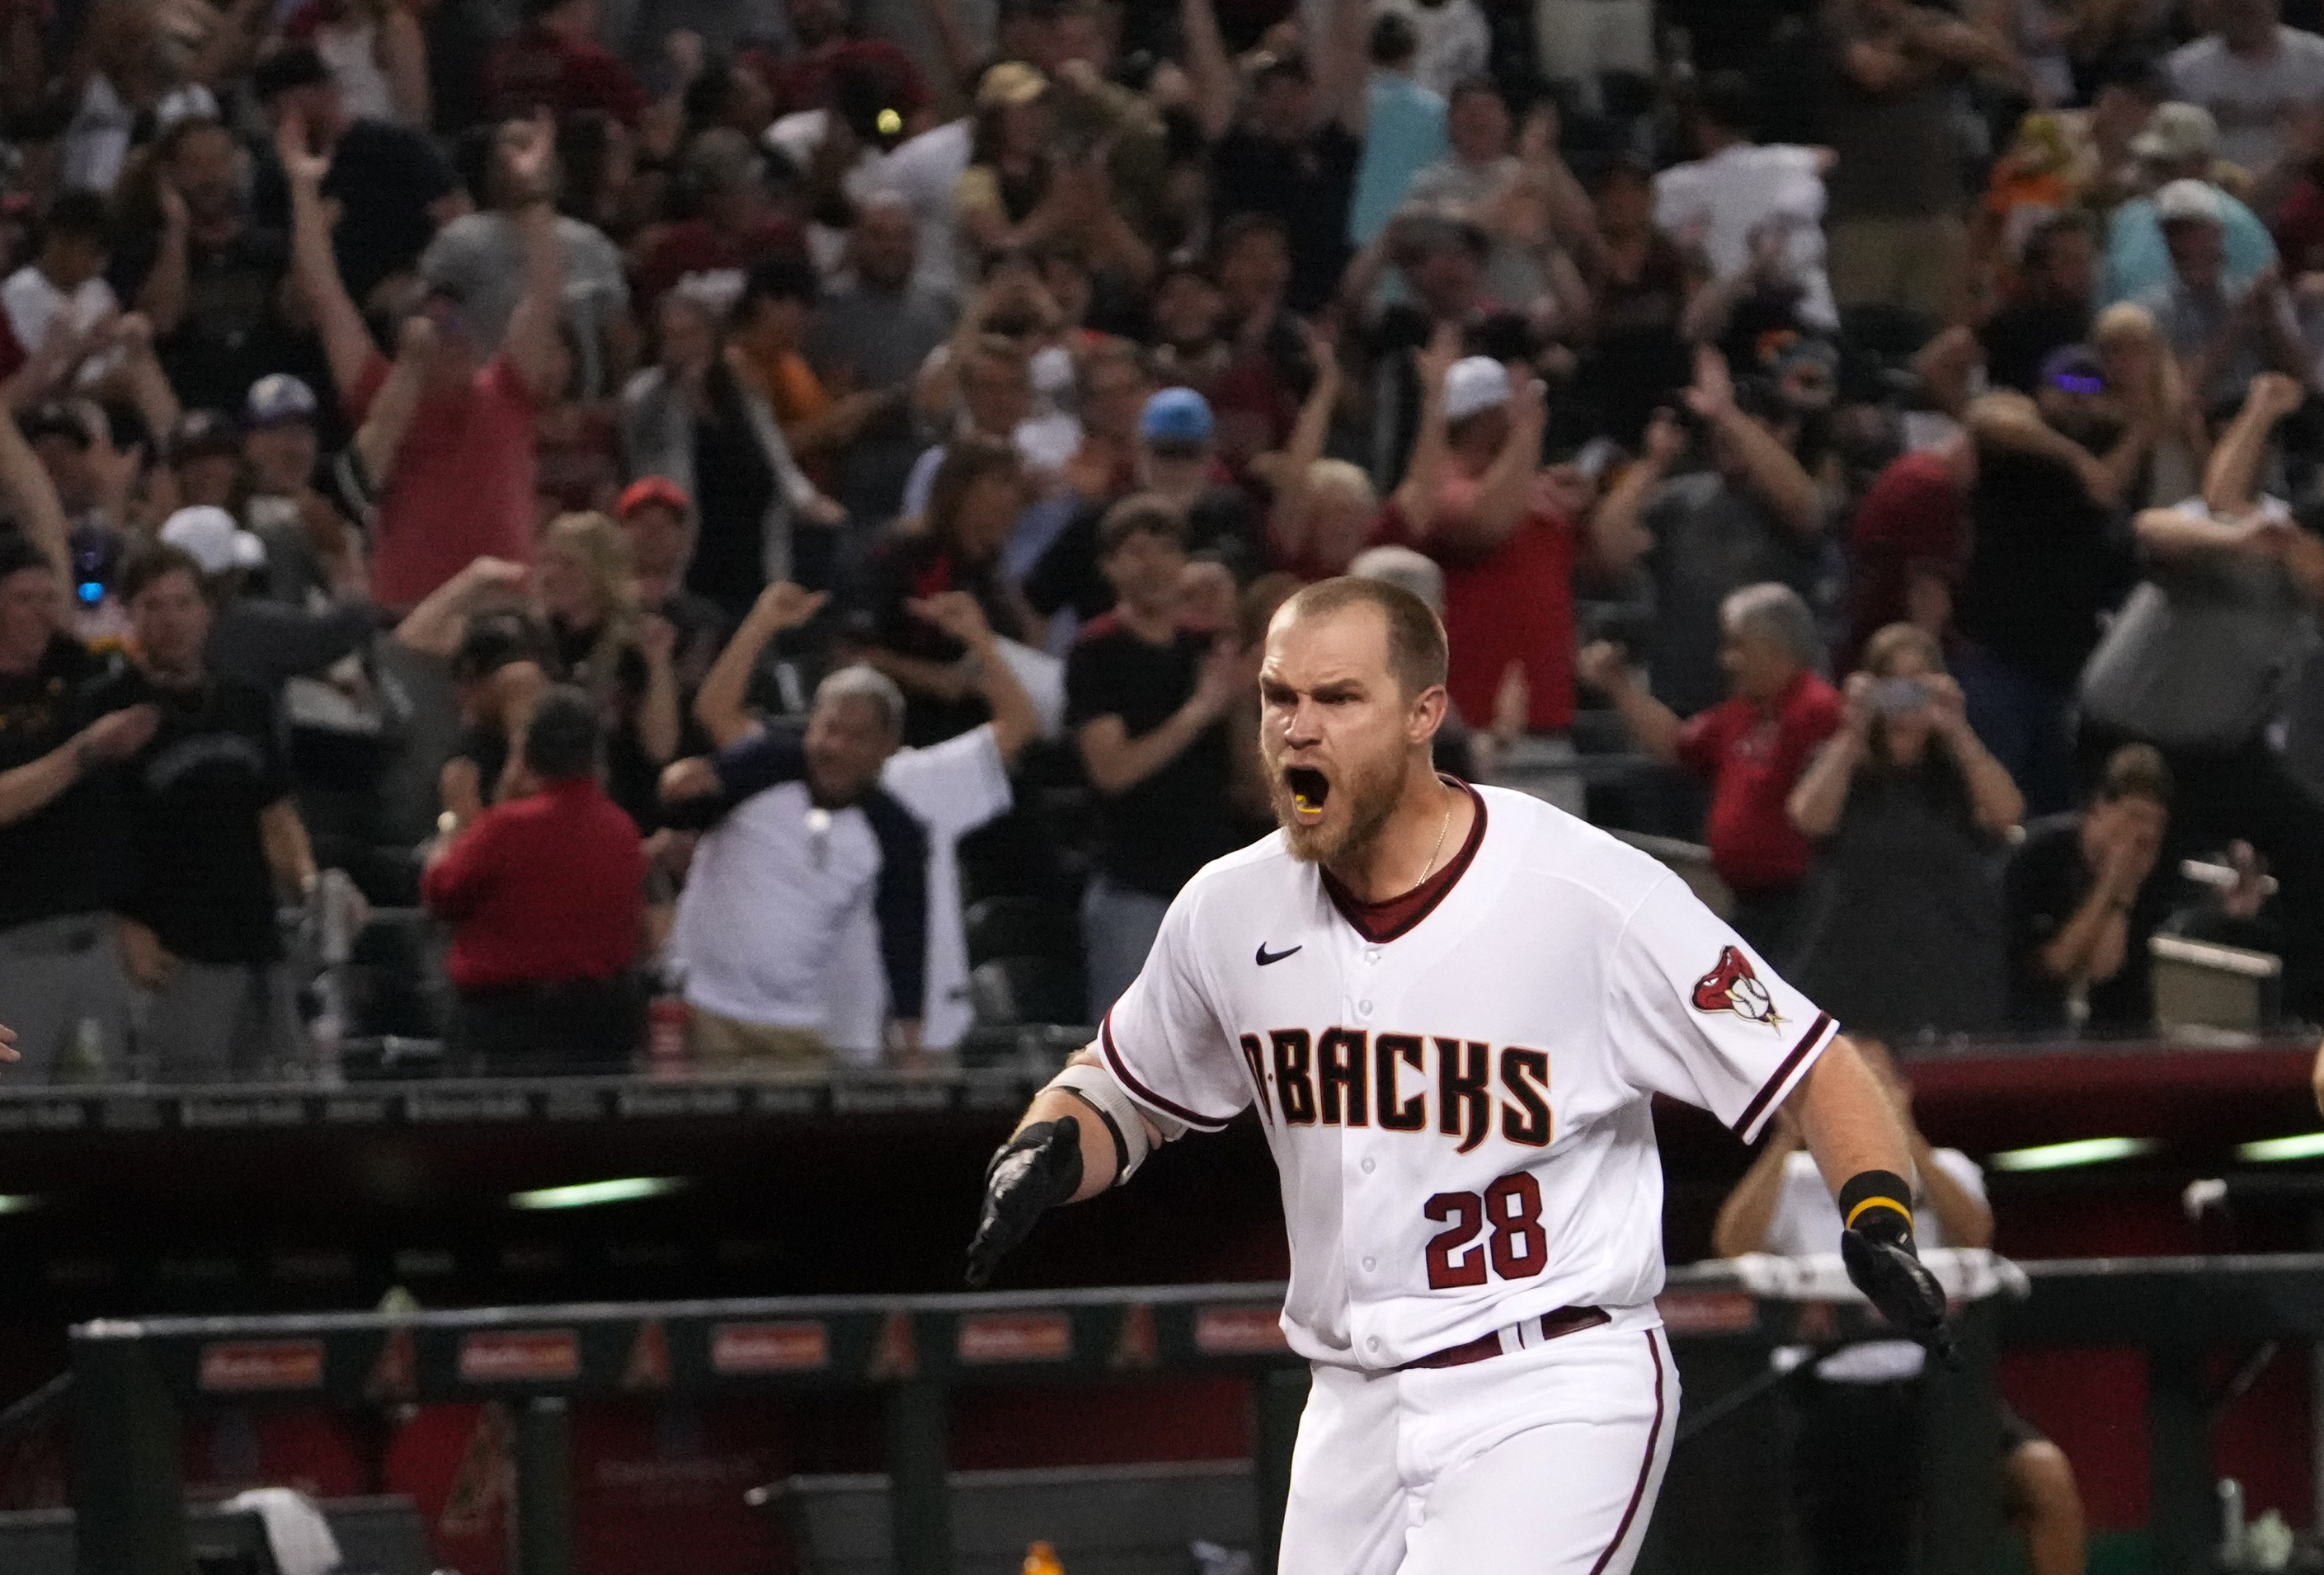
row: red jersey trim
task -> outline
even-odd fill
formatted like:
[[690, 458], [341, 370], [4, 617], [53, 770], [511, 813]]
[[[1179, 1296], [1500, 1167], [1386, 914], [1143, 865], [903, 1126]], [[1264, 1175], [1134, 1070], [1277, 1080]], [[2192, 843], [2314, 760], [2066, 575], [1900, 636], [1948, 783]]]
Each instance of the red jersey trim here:
[[[1361, 936], [1376, 944], [1393, 941], [1412, 931], [1433, 913], [1469, 868], [1483, 841], [1487, 824], [1487, 807], [1481, 797], [1470, 784], [1447, 777], [1439, 778], [1467, 792], [1476, 810], [1472, 824], [1462, 845], [1446, 867], [1412, 891], [1378, 904], [1359, 902], [1327, 870], [1320, 871], [1325, 891], [1339, 912]], [[1378, 926], [1377, 917], [1383, 910], [1399, 910], [1419, 893], [1425, 893], [1416, 908], [1385, 926]]]
[[1828, 1013], [1821, 1013], [1746, 1108], [1730, 1129], [1741, 1138], [1809, 1054], [1829, 1036], [1837, 1033], [1837, 1026]]
[[1190, 1125], [1206, 1131], [1223, 1130], [1231, 1118], [1213, 1118], [1202, 1115], [1157, 1094], [1145, 1085], [1128, 1070], [1116, 1047], [1111, 1030], [1111, 1011], [1110, 1008], [1100, 1028], [1101, 1046], [1109, 1068], [1128, 1091], [1141, 1101]]

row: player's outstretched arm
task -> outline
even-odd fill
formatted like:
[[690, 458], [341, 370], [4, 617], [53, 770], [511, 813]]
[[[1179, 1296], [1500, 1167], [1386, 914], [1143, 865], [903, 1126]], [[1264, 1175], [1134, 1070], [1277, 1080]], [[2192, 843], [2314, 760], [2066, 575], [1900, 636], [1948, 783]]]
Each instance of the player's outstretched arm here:
[[1945, 1326], [1946, 1298], [1941, 1285], [1919, 1260], [1914, 1239], [1912, 1162], [1906, 1136], [1885, 1090], [1849, 1041], [1841, 1036], [1827, 1048], [1787, 1104], [1840, 1206], [1844, 1224], [1840, 1247], [1850, 1279], [1894, 1325], [1952, 1361], [1952, 1343]]
[[978, 1230], [968, 1252], [967, 1283], [979, 1287], [988, 1283], [1000, 1258], [1023, 1240], [1047, 1209], [1092, 1197], [1127, 1179], [1151, 1149], [1172, 1138], [1128, 1100], [1093, 1051], [1085, 1049], [1071, 1058], [1065, 1072], [1035, 1097], [1015, 1132], [989, 1164]]

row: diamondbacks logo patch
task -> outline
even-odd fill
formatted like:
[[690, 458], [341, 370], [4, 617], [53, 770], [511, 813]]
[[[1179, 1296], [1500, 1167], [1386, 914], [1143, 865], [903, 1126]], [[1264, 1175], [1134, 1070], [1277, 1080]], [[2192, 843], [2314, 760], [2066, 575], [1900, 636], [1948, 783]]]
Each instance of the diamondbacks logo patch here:
[[1695, 983], [1692, 999], [1695, 1009], [1707, 1013], [1730, 1012], [1745, 1019], [1780, 1029], [1783, 1020], [1765, 986], [1757, 980], [1750, 963], [1738, 947], [1724, 946], [1715, 967]]

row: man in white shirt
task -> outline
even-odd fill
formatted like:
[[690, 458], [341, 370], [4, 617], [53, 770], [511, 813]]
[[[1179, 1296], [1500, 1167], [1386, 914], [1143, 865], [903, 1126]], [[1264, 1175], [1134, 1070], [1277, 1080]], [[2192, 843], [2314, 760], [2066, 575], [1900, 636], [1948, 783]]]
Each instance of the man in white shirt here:
[[789, 730], [744, 739], [712, 760], [682, 761], [665, 773], [661, 791], [673, 824], [714, 823], [696, 851], [668, 947], [683, 985], [695, 1056], [707, 1067], [816, 1069], [830, 1065], [837, 1021], [830, 997], [831, 974], [848, 937], [867, 923], [875, 926], [890, 999], [915, 1012], [893, 1024], [899, 1052], [917, 1054], [925, 977], [927, 835], [915, 818], [878, 784], [881, 769], [900, 741], [905, 702], [888, 677], [861, 666], [842, 668], [822, 680], [804, 737]]
[[2168, 55], [2163, 66], [2172, 99], [2200, 105], [2210, 112], [2219, 126], [2222, 157], [2259, 175], [2267, 171], [2284, 154], [2283, 129], [2293, 115], [2324, 104], [2324, 37], [2281, 23], [2281, 0], [2221, 0], [2215, 9], [2216, 30]]
[[[1912, 1569], [1919, 1476], [1919, 1378], [1926, 1364], [1923, 1348], [1912, 1340], [1888, 1340], [1857, 1343], [1816, 1360], [1802, 1396], [1803, 1417], [1794, 1461], [1794, 1479], [1812, 1569], [1820, 1575], [1878, 1575]], [[1796, 1257], [1828, 1253], [1840, 1220], [1788, 1110], [1779, 1113], [1755, 1164], [1722, 1205], [1713, 1234], [1714, 1251], [1729, 1257], [1757, 1252]], [[1992, 1244], [1993, 1220], [1978, 1165], [1956, 1148], [1932, 1149], [1912, 1119], [1911, 1089], [1879, 1041], [1858, 1039], [1858, 1051], [1886, 1092], [1910, 1147], [1922, 1191], [1914, 1200], [1916, 1240], [1937, 1247], [1985, 1248]], [[2035, 1575], [2081, 1570], [2082, 1517], [2070, 1466], [2061, 1451], [2005, 1405], [2003, 1457], [2012, 1516], [2025, 1533]], [[1797, 1363], [1808, 1354], [1796, 1348], [1775, 1356], [1781, 1363]]]
[[[992, 710], [991, 721], [930, 747], [896, 751], [882, 761], [878, 784], [918, 820], [927, 833], [926, 961], [918, 1047], [930, 1052], [955, 1047], [972, 1024], [967, 995], [968, 967], [956, 850], [960, 838], [1007, 813], [1013, 803], [1008, 773], [1025, 745], [1042, 730], [1037, 709], [973, 595], [951, 591], [927, 598], [913, 610], [967, 646], [977, 688]], [[746, 743], [764, 731], [744, 703], [750, 680], [763, 649], [775, 636], [812, 618], [826, 598], [779, 584], [764, 594], [706, 677], [696, 702], [696, 716], [721, 750]], [[858, 1065], [879, 1059], [881, 1020], [895, 1006], [881, 964], [881, 935], [871, 910], [853, 915], [827, 973], [825, 1036], [841, 1061]], [[681, 769], [680, 782], [696, 773]]]
[[1801, 290], [1795, 311], [1803, 325], [1831, 331], [1839, 323], [1825, 265], [1823, 176], [1833, 163], [1831, 150], [1787, 144], [1757, 144], [1750, 140], [1754, 114], [1748, 83], [1737, 73], [1720, 72], [1706, 78], [1692, 107], [1692, 124], [1701, 158], [1666, 169], [1655, 178], [1655, 226], [1685, 246], [1701, 248], [1717, 281], [1731, 281], [1755, 264], [1755, 244], [1775, 250], [1785, 272]]

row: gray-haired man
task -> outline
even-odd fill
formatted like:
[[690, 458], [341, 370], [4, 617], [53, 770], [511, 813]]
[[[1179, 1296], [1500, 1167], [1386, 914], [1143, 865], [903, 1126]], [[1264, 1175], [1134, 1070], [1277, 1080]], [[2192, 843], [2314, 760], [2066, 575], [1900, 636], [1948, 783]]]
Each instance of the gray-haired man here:
[[[845, 936], [866, 919], [877, 922], [890, 1002], [917, 1004], [924, 999], [927, 925], [927, 834], [907, 809], [880, 786], [881, 768], [900, 744], [904, 699], [890, 679], [866, 666], [834, 671], [819, 686], [805, 733], [772, 730], [737, 743], [706, 761], [687, 761], [664, 776], [663, 794], [682, 820], [715, 823], [697, 849], [669, 946], [691, 1009], [695, 1054], [706, 1064], [815, 1066], [830, 1064], [830, 978]], [[921, 1025], [916, 1017], [896, 1022], [898, 1038], [916, 1048]]]
[[1720, 660], [1730, 681], [1729, 699], [1683, 722], [1640, 683], [1618, 647], [1600, 640], [1580, 653], [1580, 676], [1607, 692], [1642, 750], [1710, 783], [1711, 796], [1705, 836], [1714, 868], [1735, 893], [1734, 927], [1766, 958], [1782, 966], [1802, 880], [1812, 863], [1812, 849], [1784, 812], [1790, 790], [1822, 743], [1837, 730], [1842, 714], [1839, 693], [1813, 669], [1819, 648], [1813, 615], [1796, 591], [1768, 582], [1734, 591], [1722, 603]]

